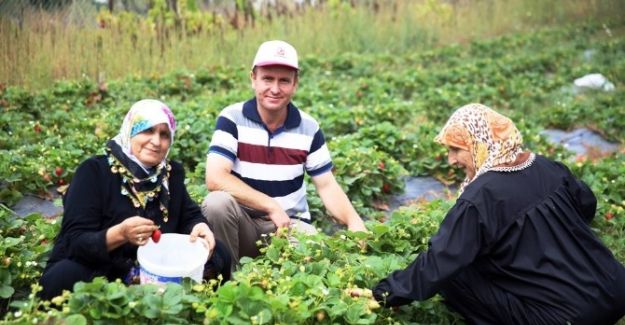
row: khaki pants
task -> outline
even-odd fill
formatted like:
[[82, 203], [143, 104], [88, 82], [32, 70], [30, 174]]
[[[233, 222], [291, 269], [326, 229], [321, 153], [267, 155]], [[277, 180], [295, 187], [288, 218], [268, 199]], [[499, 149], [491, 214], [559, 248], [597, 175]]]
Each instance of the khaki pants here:
[[[221, 241], [225, 244], [231, 255], [232, 259], [232, 270], [234, 271], [239, 264], [240, 258], [244, 256], [253, 257], [259, 256], [260, 252], [256, 242], [261, 239], [263, 234], [268, 234], [276, 231], [276, 226], [263, 212], [257, 211], [238, 204], [235, 200], [229, 193], [221, 191], [215, 191], [208, 194], [205, 198], [201, 206], [202, 212], [215, 236], [216, 239]], [[291, 219], [291, 229], [309, 234], [314, 234], [318, 231], [311, 225], [299, 220]]]

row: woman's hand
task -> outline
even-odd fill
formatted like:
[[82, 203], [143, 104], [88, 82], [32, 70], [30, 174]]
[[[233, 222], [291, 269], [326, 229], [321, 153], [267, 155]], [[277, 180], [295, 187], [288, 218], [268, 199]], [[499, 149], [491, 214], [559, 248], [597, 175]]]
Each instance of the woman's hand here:
[[190, 234], [190, 238], [191, 242], [195, 242], [196, 238], [201, 238], [205, 241], [207, 246], [209, 250], [209, 259], [212, 254], [214, 250], [215, 244], [215, 240], [214, 235], [206, 223], [197, 223], [192, 229]]
[[133, 216], [126, 219], [121, 223], [111, 227], [107, 230], [106, 237], [106, 243], [108, 251], [111, 251], [126, 243], [130, 243], [137, 246], [141, 246], [146, 244], [148, 239], [154, 230], [159, 229], [152, 220], [137, 216]]
[[380, 308], [380, 304], [379, 303], [373, 296], [372, 290], [368, 289], [358, 288], [349, 288], [344, 290], [345, 294], [350, 296], [354, 298], [366, 298], [367, 300], [367, 305], [370, 310], [372, 310]]
[[138, 246], [142, 246], [146, 244], [149, 238], [152, 234], [154, 230], [158, 229], [158, 225], [157, 227], [152, 220], [138, 216], [134, 216], [124, 220], [122, 223], [123, 235], [127, 242], [129, 242]]
[[345, 293], [350, 296], [353, 297], [360, 297], [371, 298], [373, 297], [372, 290], [368, 289], [359, 288], [355, 287], [357, 288], [351, 288], [345, 289]]

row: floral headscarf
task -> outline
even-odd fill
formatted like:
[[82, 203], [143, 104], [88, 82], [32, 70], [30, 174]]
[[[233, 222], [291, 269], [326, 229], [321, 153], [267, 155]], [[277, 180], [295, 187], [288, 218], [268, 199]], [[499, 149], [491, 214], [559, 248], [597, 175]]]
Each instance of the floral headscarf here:
[[[130, 139], [136, 135], [154, 126], [162, 123], [166, 123], [169, 129], [171, 136], [171, 144], [173, 144], [176, 123], [172, 112], [165, 104], [157, 100], [149, 99], [145, 99], [139, 101], [132, 105], [124, 120], [119, 133], [113, 140], [120, 145], [125, 154], [138, 163], [142, 165], [131, 152], [130, 147]], [[164, 160], [168, 157], [166, 154]]]
[[475, 167], [475, 175], [471, 179], [467, 176], [460, 187], [459, 194], [464, 190], [465, 186], [481, 175], [499, 165], [513, 163], [523, 150], [523, 143], [521, 134], [512, 121], [508, 118], [496, 112], [485, 105], [473, 103], [463, 106], [455, 111], [435, 139], [439, 143], [469, 151]]
[[164, 123], [168, 126], [171, 137], [170, 149], [173, 142], [176, 125], [173, 113], [165, 104], [157, 100], [145, 99], [134, 104], [126, 115], [119, 132], [114, 138], [108, 141], [106, 149], [111, 170], [114, 174], [120, 174], [122, 178], [121, 193], [129, 198], [136, 208], [142, 207], [144, 211], [148, 202], [157, 197], [160, 202], [160, 209], [162, 213], [164, 222], [167, 222], [168, 212], [167, 208], [169, 200], [168, 184], [169, 172], [171, 168], [167, 161], [168, 151], [162, 161], [156, 166], [145, 166], [131, 153], [131, 138], [144, 131], [159, 124]]

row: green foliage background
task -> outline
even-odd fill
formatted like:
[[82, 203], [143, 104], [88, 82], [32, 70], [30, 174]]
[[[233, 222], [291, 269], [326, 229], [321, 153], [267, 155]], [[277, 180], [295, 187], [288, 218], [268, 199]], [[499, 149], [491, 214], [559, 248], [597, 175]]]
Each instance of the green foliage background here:
[[[100, 84], [87, 79], [58, 82], [52, 87], [31, 91], [17, 86], [0, 89], [0, 232], [0, 295], [6, 323], [65, 322], [69, 324], [102, 323], [237, 323], [241, 324], [294, 323], [425, 323], [450, 324], [463, 322], [441, 304], [439, 296], [425, 302], [414, 303], [399, 310], [378, 309], [363, 298], [349, 298], [343, 291], [353, 286], [370, 287], [393, 270], [406, 266], [425, 246], [454, 199], [415, 204], [396, 211], [390, 216], [376, 209], [377, 204], [402, 191], [403, 175], [430, 175], [450, 185], [459, 181], [463, 175], [446, 164], [445, 150], [433, 143], [433, 137], [454, 109], [470, 102], [482, 102], [510, 116], [522, 130], [527, 148], [563, 162], [590, 185], [600, 201], [593, 227], [619, 260], [625, 262], [625, 152], [576, 159], [562, 148], [551, 144], [539, 134], [545, 128], [589, 127], [622, 146], [625, 135], [625, 45], [622, 22], [609, 25], [582, 23], [454, 45], [423, 51], [393, 55], [344, 53], [331, 56], [303, 55], [300, 86], [294, 102], [321, 122], [333, 154], [337, 177], [361, 214], [368, 218], [369, 234], [357, 234], [335, 229], [334, 235], [298, 236], [299, 245], [293, 247], [285, 236], [277, 235], [264, 245], [264, 256], [246, 261], [234, 280], [220, 287], [215, 283], [129, 287], [99, 279], [75, 287], [73, 292], [46, 302], [35, 297], [36, 284], [59, 225], [36, 214], [20, 219], [9, 208], [25, 193], [44, 193], [52, 186], [70, 183], [76, 167], [85, 158], [103, 152], [103, 144], [118, 131], [123, 116], [132, 103], [142, 98], [157, 98], [172, 106], [179, 127], [170, 157], [184, 164], [192, 197], [198, 201], [207, 193], [203, 186], [204, 160], [217, 113], [226, 105], [252, 97], [246, 66], [223, 66], [148, 77], [129, 77]], [[617, 86], [613, 92], [579, 91], [571, 88], [573, 79], [599, 71]], [[326, 213], [317, 197], [312, 195], [310, 203], [321, 228], [329, 228]], [[63, 168], [60, 175], [54, 174], [57, 167]], [[366, 241], [364, 250], [357, 244]]]

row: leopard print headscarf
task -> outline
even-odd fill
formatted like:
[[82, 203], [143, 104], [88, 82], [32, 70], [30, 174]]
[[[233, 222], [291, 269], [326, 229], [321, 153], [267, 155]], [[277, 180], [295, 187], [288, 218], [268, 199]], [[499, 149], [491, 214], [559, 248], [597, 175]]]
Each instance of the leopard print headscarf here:
[[454, 112], [435, 139], [435, 141], [444, 145], [456, 147], [470, 152], [475, 168], [475, 176], [471, 179], [467, 176], [459, 188], [459, 195], [463, 192], [464, 188], [476, 178], [499, 165], [512, 163], [523, 150], [522, 136], [512, 121], [508, 118], [481, 104], [473, 103], [461, 107]]

